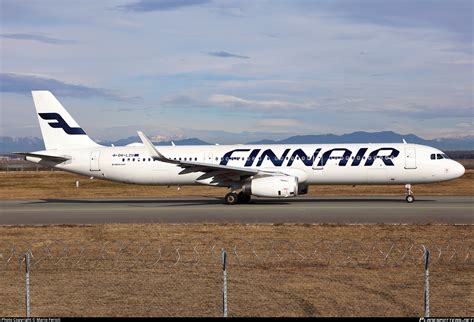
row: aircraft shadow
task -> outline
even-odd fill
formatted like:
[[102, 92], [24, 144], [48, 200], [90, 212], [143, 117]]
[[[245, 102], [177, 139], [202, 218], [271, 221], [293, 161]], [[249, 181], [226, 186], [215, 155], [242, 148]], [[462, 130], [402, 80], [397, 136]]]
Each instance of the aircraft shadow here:
[[[29, 202], [26, 204], [60, 203], [67, 204], [121, 204], [136, 207], [144, 207], [148, 205], [159, 205], [163, 207], [197, 206], [200, 205], [220, 205], [224, 204], [223, 198], [205, 197], [198, 197], [194, 198], [186, 198], [154, 199], [73, 199], [40, 199], [40, 201]], [[254, 199], [248, 204], [243, 204], [238, 206], [245, 206], [250, 205], [254, 206], [265, 205], [307, 204], [308, 203], [320, 204], [335, 203], [353, 203], [357, 204], [364, 203], [382, 203], [405, 204], [406, 202], [403, 197], [398, 199], [390, 198], [350, 198], [346, 197], [342, 198], [332, 197], [313, 197], [315, 198], [277, 199]], [[435, 202], [437, 200], [425, 199], [417, 199], [415, 203]]]

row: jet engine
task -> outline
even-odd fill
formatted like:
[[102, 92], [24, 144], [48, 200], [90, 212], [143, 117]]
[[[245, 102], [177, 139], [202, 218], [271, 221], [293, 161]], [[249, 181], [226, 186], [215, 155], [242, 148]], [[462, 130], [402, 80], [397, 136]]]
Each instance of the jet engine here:
[[298, 196], [298, 181], [297, 177], [291, 176], [271, 176], [269, 177], [264, 177], [253, 179], [249, 182], [243, 185], [242, 190], [245, 194], [261, 197], [284, 198]]

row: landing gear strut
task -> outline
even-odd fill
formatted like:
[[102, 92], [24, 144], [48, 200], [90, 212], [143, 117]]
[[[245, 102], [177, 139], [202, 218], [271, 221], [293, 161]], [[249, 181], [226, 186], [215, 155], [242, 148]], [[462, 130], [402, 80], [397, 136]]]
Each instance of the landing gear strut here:
[[239, 191], [238, 198], [238, 202], [241, 203], [249, 203], [251, 199], [251, 195], [249, 194], [245, 194], [242, 190], [240, 193]]
[[243, 193], [242, 191], [237, 194], [236, 192], [228, 192], [230, 193], [226, 194], [225, 199], [226, 204], [230, 205], [234, 205], [238, 203], [243, 203], [241, 204], [249, 203], [251, 199], [251, 195]]
[[408, 203], [413, 203], [415, 200], [415, 198], [414, 198], [411, 184], [406, 184], [405, 187], [405, 193], [406, 197], [405, 198]]

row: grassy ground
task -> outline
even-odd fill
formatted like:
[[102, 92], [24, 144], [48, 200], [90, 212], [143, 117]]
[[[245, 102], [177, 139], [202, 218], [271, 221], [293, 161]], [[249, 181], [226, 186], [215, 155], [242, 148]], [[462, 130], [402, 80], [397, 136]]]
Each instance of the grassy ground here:
[[[190, 186], [182, 187], [179, 191], [176, 187], [146, 186], [118, 183], [95, 179], [91, 180], [87, 177], [56, 171], [45, 171], [43, 172], [0, 172], [0, 199], [28, 199], [51, 198], [109, 198], [132, 197], [165, 197], [188, 196], [210, 196], [223, 197], [228, 189], [203, 186]], [[355, 186], [341, 185], [337, 186], [319, 185], [310, 187], [308, 196], [363, 195], [400, 195], [404, 193], [403, 186], [399, 185], [393, 186]], [[414, 185], [414, 193], [420, 195], [457, 195], [474, 196], [474, 170], [467, 170], [464, 176], [455, 180], [443, 183]], [[80, 183], [80, 189], [75, 189], [75, 183], [77, 179]]]
[[[0, 243], [0, 289], [0, 316], [16, 316], [24, 313], [24, 267], [20, 268], [15, 258], [8, 267], [4, 264], [11, 245], [16, 245], [19, 257], [26, 240], [34, 246], [34, 261], [43, 260], [31, 270], [31, 313], [35, 316], [221, 316], [221, 296], [222, 274], [218, 261], [209, 260], [212, 246], [218, 250], [225, 245], [229, 251], [229, 316], [422, 316], [424, 271], [419, 251], [410, 255], [413, 260], [409, 261], [401, 255], [413, 253], [403, 241], [411, 240], [431, 246], [433, 260], [430, 266], [431, 316], [474, 316], [474, 263], [468, 249], [473, 249], [473, 226], [422, 225], [232, 225], [152, 225], [43, 226], [37, 227], [0, 227], [0, 240], [7, 240], [10, 244]], [[354, 262], [343, 264], [348, 253], [342, 250], [324, 254], [325, 261], [310, 259], [313, 250], [308, 242], [322, 239], [332, 246], [343, 239], [347, 242], [364, 240], [378, 241], [373, 253], [374, 259], [368, 264], [356, 249], [351, 250]], [[279, 257], [272, 250], [270, 240], [308, 241], [297, 250], [309, 258], [301, 260], [278, 248]], [[99, 246], [110, 242], [112, 246], [117, 241], [135, 243], [120, 258], [101, 256]], [[52, 246], [48, 255], [38, 250], [45, 240], [59, 240], [70, 247], [69, 255], [59, 261], [61, 250]], [[140, 247], [150, 242], [160, 246], [162, 261], [153, 267], [147, 265], [156, 259], [156, 248], [149, 249]], [[81, 255], [83, 259], [79, 264], [79, 245], [92, 245]], [[242, 260], [240, 265], [231, 251], [233, 246], [238, 245], [237, 249]], [[251, 253], [259, 254], [261, 258], [273, 257], [271, 261], [259, 263]], [[192, 261], [192, 245], [200, 255], [200, 262]], [[383, 259], [391, 244], [396, 246], [386, 263]], [[177, 247], [182, 261], [175, 265]], [[443, 251], [442, 259], [436, 260], [438, 253], [436, 246]], [[111, 246], [107, 253], [112, 254], [117, 247]]]
[[[229, 251], [229, 316], [421, 316], [423, 312], [423, 270], [420, 257], [420, 244], [430, 245], [433, 258], [430, 268], [431, 316], [474, 316], [474, 265], [472, 257], [474, 226], [424, 225], [194, 225], [167, 225], [163, 224], [123, 225], [61, 226], [0, 226], [0, 316], [18, 316], [24, 314], [24, 267], [17, 264], [28, 243], [33, 246], [35, 264], [31, 272], [31, 311], [33, 316], [219, 316], [221, 312], [221, 296], [222, 274], [218, 260], [220, 247], [225, 246]], [[160, 197], [191, 196], [223, 196], [227, 190], [202, 186], [177, 188], [131, 185], [86, 178], [61, 172], [0, 172], [0, 199]], [[313, 196], [352, 195], [376, 195], [403, 194], [403, 186], [313, 186], [308, 194]], [[421, 195], [474, 195], [474, 171], [469, 169], [462, 178], [446, 183], [415, 186], [415, 193]], [[325, 241], [327, 248], [311, 248], [316, 240]], [[361, 241], [374, 245], [369, 257]], [[117, 258], [117, 249], [123, 244], [131, 245]], [[341, 244], [342, 240], [348, 248], [345, 252], [332, 246]], [[16, 251], [14, 258], [7, 263], [13, 245]], [[157, 259], [157, 248], [161, 257], [158, 265], [149, 265]], [[305, 241], [293, 245], [291, 250], [286, 241]], [[231, 251], [238, 248], [240, 263]], [[56, 240], [48, 252], [43, 246]], [[75, 180], [80, 180], [80, 189], [75, 188]], [[416, 247], [409, 248], [410, 241], [416, 241]], [[255, 254], [264, 259], [271, 258], [262, 262], [256, 259]], [[210, 256], [212, 248], [216, 250], [215, 258]], [[275, 252], [275, 240], [281, 248]], [[67, 245], [68, 257], [62, 253]], [[392, 254], [385, 261], [384, 254]], [[104, 256], [104, 244], [108, 247]]]

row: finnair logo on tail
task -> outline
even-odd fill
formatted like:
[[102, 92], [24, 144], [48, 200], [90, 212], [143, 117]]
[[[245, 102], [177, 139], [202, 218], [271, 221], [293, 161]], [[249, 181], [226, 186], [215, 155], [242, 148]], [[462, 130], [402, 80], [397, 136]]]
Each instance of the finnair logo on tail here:
[[66, 133], [71, 135], [82, 134], [86, 134], [84, 130], [82, 128], [78, 127], [70, 127], [60, 114], [56, 113], [38, 113], [41, 118], [45, 120], [54, 120], [57, 122], [48, 122], [49, 125], [53, 128], [62, 128]]

